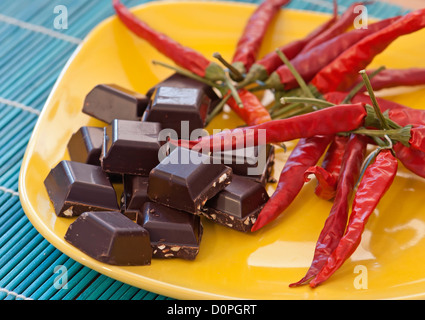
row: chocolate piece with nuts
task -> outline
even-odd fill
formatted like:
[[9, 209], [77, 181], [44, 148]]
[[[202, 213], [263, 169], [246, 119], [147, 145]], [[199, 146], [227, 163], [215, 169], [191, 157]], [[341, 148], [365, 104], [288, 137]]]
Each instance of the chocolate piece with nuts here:
[[138, 214], [136, 222], [145, 228], [149, 233], [154, 258], [179, 258], [189, 260], [195, 259], [199, 251], [200, 243], [202, 237], [203, 229], [200, 217], [192, 214], [161, 205], [153, 202], [146, 202], [141, 212]]
[[205, 204], [204, 208], [197, 213], [202, 215], [215, 222], [230, 228], [240, 231], [245, 232], [249, 231], [256, 220], [259, 213], [269, 198], [268, 194], [263, 185], [248, 178], [240, 176], [234, 175], [230, 184], [223, 190]]
[[116, 193], [109, 179], [99, 166], [92, 165], [73, 161], [63, 160], [50, 171], [44, 182], [47, 191], [50, 199], [54, 207], [56, 215], [62, 217], [70, 217], [77, 216], [86, 211], [119, 211]]

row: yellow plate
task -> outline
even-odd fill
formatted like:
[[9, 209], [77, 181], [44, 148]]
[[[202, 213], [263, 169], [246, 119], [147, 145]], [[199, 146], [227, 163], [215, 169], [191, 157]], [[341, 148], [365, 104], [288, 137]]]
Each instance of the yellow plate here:
[[[23, 207], [32, 224], [50, 243], [75, 260], [103, 274], [132, 285], [167, 296], [182, 299], [219, 299], [223, 298], [254, 299], [356, 299], [425, 298], [425, 206], [424, 202], [425, 180], [415, 177], [401, 166], [394, 184], [369, 221], [360, 247], [346, 263], [322, 286], [312, 290], [307, 286], [289, 289], [287, 285], [302, 278], [310, 264], [315, 243], [332, 203], [316, 198], [314, 192], [315, 181], [308, 183], [296, 200], [278, 220], [254, 234], [244, 234], [204, 221], [205, 230], [199, 254], [195, 261], [169, 260], [153, 260], [151, 266], [135, 267], [120, 267], [104, 264], [92, 259], [64, 241], [63, 237], [72, 219], [56, 217], [43, 184], [45, 177], [60, 160], [68, 158], [66, 147], [70, 135], [83, 125], [103, 126], [104, 124], [81, 113], [83, 99], [94, 86], [101, 83], [115, 83], [142, 93], [170, 74], [169, 70], [151, 64], [152, 59], [169, 62], [146, 43], [131, 34], [114, 16], [99, 25], [91, 32], [66, 65], [45, 105], [28, 146], [21, 169], [19, 189]], [[135, 13], [155, 28], [210, 57], [217, 51], [230, 60], [241, 31], [254, 6], [246, 4], [203, 2], [161, 2], [141, 6], [135, 9]], [[281, 12], [265, 38], [262, 55], [289, 41], [303, 36], [329, 17], [325, 15], [301, 11], [286, 10]], [[425, 49], [425, 30], [398, 40], [373, 62], [374, 66], [400, 67], [425, 66], [422, 53]], [[392, 99], [414, 107], [425, 106], [424, 89], [403, 90], [400, 93], [386, 92]], [[224, 112], [209, 127], [231, 128], [241, 123], [231, 112]], [[274, 174], [277, 178], [287, 155], [278, 150]], [[268, 192], [272, 192], [274, 186], [270, 184]]]

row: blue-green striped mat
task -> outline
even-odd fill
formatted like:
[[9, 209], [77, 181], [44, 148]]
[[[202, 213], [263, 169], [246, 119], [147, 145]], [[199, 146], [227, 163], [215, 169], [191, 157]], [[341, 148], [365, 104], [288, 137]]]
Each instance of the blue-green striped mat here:
[[[0, 6], [0, 176], [0, 300], [26, 299], [41, 300], [137, 300], [170, 299], [164, 296], [125, 284], [98, 273], [74, 261], [53, 247], [37, 232], [26, 217], [20, 204], [18, 193], [18, 177], [22, 159], [33, 128], [41, 110], [60, 72], [80, 41], [100, 22], [113, 14], [110, 0], [1, 0]], [[332, 12], [332, 0], [293, 0], [288, 7], [326, 12]], [[370, 16], [383, 18], [405, 13], [402, 8], [378, 2], [368, 6]], [[59, 31], [54, 28], [53, 21], [55, 16], [54, 9], [58, 5], [65, 5], [68, 11], [68, 29]], [[63, 264], [67, 269], [68, 280], [66, 289], [54, 284], [54, 280], [58, 275], [53, 268]], [[124, 4], [131, 7], [148, 1], [142, 0], [125, 0]], [[354, 0], [338, 0], [342, 11]], [[254, 4], [261, 0], [252, 0]]]

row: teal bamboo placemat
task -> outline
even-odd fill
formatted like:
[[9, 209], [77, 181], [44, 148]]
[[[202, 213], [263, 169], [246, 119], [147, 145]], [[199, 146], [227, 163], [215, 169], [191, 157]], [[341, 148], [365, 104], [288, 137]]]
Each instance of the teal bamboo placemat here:
[[[0, 197], [0, 300], [26, 299], [41, 300], [157, 300], [170, 298], [125, 284], [98, 273], [71, 259], [56, 249], [39, 234], [27, 219], [19, 201], [18, 180], [21, 163], [28, 142], [41, 110], [56, 80], [67, 61], [84, 37], [100, 22], [114, 13], [109, 0], [1, 0], [0, 6]], [[332, 12], [332, 0], [294, 0], [287, 6], [292, 8], [325, 12]], [[377, 1], [367, 7], [370, 15], [380, 19], [405, 13], [404, 9]], [[68, 14], [68, 28], [58, 30], [54, 28], [56, 6], [64, 6]], [[66, 286], [55, 281], [60, 273], [56, 266], [65, 266], [67, 270], [67, 279]], [[140, 0], [128, 0], [122, 2], [129, 8], [149, 1]], [[340, 10], [344, 10], [353, 0], [339, 0]], [[245, 1], [258, 4], [261, 0]]]

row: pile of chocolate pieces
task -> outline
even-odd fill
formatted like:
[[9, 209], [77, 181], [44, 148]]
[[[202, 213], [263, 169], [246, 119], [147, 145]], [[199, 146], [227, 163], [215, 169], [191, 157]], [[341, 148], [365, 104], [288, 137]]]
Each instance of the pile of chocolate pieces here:
[[[82, 127], [72, 135], [67, 146], [70, 160], [62, 160], [50, 172], [44, 182], [47, 191], [57, 216], [67, 218], [76, 217], [65, 234], [66, 241], [96, 260], [113, 265], [150, 265], [152, 258], [178, 258], [190, 260], [195, 259], [199, 251], [203, 230], [202, 219], [206, 218], [219, 224], [243, 232], [248, 232], [268, 198], [265, 186], [268, 181], [274, 159], [274, 146], [259, 146], [230, 152], [224, 151], [208, 155], [180, 147], [171, 148], [165, 139], [159, 139], [163, 129], [172, 129], [180, 137], [183, 123], [189, 126], [189, 131], [205, 128], [208, 114], [220, 100], [211, 87], [197, 81], [178, 74], [173, 74], [143, 95], [112, 84], [101, 84], [92, 89], [85, 98], [82, 112], [106, 123], [104, 127]], [[247, 175], [250, 167], [258, 167], [259, 152], [266, 152], [266, 157], [257, 175]], [[194, 157], [199, 161], [181, 161]]]

